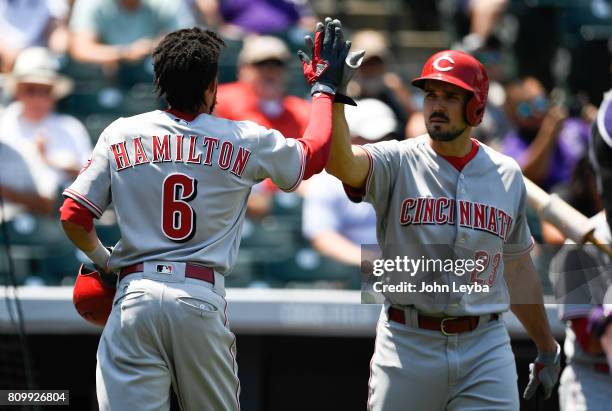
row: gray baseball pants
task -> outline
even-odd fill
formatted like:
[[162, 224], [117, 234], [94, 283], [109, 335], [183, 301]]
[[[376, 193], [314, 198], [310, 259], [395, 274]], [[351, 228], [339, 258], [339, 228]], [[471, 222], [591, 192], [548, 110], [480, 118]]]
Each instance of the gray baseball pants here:
[[565, 411], [608, 411], [612, 406], [612, 375], [596, 371], [591, 364], [571, 363], [564, 368], [560, 379], [559, 392], [559, 398], [560, 410]]
[[417, 320], [415, 309], [405, 308], [406, 324], [389, 321], [385, 305], [378, 322], [374, 354], [371, 363], [368, 405], [368, 411], [403, 411], [407, 410], [448, 411], [468, 410], [473, 411], [519, 411], [519, 403], [516, 366], [505, 324], [501, 320], [485, 322], [473, 331], [447, 336], [438, 331], [425, 330], [414, 326]]
[[229, 330], [226, 313], [227, 304], [223, 292], [204, 281], [184, 277], [184, 264], [170, 263], [174, 266], [173, 274], [159, 274], [145, 268], [145, 272], [131, 274], [122, 279], [118, 286], [112, 311], [101, 337], [97, 353], [96, 386], [100, 410], [125, 411], [170, 410], [170, 387], [174, 389], [182, 410], [230, 411], [239, 409], [238, 397], [240, 388], [237, 372], [235, 335]]

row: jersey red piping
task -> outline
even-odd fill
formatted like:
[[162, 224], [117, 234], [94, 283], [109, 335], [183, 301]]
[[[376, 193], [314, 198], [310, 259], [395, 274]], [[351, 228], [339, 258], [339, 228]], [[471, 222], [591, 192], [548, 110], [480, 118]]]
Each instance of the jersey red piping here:
[[103, 212], [101, 208], [81, 194], [67, 187], [61, 195], [72, 198], [81, 204], [86, 207], [91, 211], [99, 218]]
[[306, 159], [305, 156], [305, 150], [302, 143], [299, 139], [295, 139], [297, 143], [298, 148], [300, 152], [300, 160], [301, 162], [300, 167], [300, 171], [297, 180], [291, 187], [287, 189], [281, 188], [282, 191], [287, 192], [292, 192], [296, 190], [299, 185], [302, 181], [304, 176]]
[[373, 160], [370, 152], [365, 147], [361, 146], [357, 146], [365, 152], [368, 157], [369, 164], [368, 165], [368, 170], [365, 181], [362, 187], [358, 188], [352, 187], [347, 185], [343, 183], [343, 187], [346, 194], [351, 201], [359, 203], [363, 200], [369, 189], [371, 177], [373, 173]]
[[517, 257], [528, 254], [534, 247], [535, 246], [535, 242], [532, 236], [531, 238], [531, 242], [529, 246], [523, 250], [518, 251], [514, 252], [504, 252], [504, 257], [510, 257], [512, 258]]
[[361, 147], [366, 153], [368, 157], [369, 163], [369, 167], [367, 176], [366, 180], [365, 189], [363, 194], [364, 198], [370, 190], [371, 180], [373, 173], [374, 164], [372, 155], [369, 150], [365, 147]]

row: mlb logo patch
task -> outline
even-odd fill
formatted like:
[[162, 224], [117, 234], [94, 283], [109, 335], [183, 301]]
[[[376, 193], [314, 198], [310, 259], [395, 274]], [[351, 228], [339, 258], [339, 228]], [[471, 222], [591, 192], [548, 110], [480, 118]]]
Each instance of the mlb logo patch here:
[[166, 274], [172, 274], [173, 272], [173, 268], [171, 265], [167, 265], [159, 264], [156, 267], [156, 271], [157, 273]]

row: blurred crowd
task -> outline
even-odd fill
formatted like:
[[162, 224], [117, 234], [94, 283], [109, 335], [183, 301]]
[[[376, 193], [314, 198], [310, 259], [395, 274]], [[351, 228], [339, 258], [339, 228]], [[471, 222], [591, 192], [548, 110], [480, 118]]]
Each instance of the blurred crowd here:
[[[413, 138], [425, 132], [420, 91], [407, 85], [430, 51], [450, 47], [472, 52], [487, 68], [492, 82], [484, 123], [473, 131], [479, 140], [517, 159], [525, 175], [549, 193], [556, 193], [589, 218], [602, 209], [587, 154], [590, 130], [605, 91], [612, 87], [612, 1], [608, 0], [441, 0], [426, 2], [411, 0], [380, 1], [380, 9], [394, 5], [382, 26], [364, 25], [350, 2], [287, 0], [0, 0], [0, 171], [1, 215], [10, 229], [1, 235], [11, 238], [20, 282], [32, 284], [71, 284], [79, 262], [86, 260], [58, 234], [57, 212], [61, 189], [71, 182], [85, 163], [101, 130], [115, 118], [165, 106], [153, 94], [151, 52], [164, 33], [195, 25], [216, 29], [227, 41], [221, 61], [216, 115], [235, 120], [250, 120], [281, 131], [287, 137], [301, 137], [310, 113], [309, 95], [295, 53], [322, 14], [331, 10], [344, 22], [355, 50], [366, 49], [365, 59], [347, 89], [358, 102], [358, 107], [347, 107], [347, 120], [356, 145], [384, 140]], [[249, 202], [240, 258], [229, 283], [238, 286], [266, 286], [311, 285], [359, 288], [360, 245], [376, 243], [375, 216], [370, 205], [350, 203], [338, 181], [323, 173], [304, 183], [295, 194], [282, 193], [268, 180], [255, 187]], [[540, 221], [534, 211], [530, 223], [537, 243], [559, 246], [567, 239], [554, 227]], [[115, 242], [120, 234], [111, 209], [99, 220], [98, 231], [105, 242]], [[426, 33], [440, 33], [438, 44], [402, 41]], [[546, 267], [548, 257], [543, 253], [542, 267]]]

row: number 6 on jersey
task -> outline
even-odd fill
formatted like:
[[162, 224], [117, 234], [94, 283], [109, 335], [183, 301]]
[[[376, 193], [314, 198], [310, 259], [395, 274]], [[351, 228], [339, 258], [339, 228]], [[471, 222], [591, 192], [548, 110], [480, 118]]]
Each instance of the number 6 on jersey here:
[[195, 233], [196, 219], [196, 215], [193, 208], [187, 203], [194, 199], [197, 193], [197, 180], [184, 174], [177, 173], [168, 175], [164, 180], [162, 187], [162, 218], [161, 225], [162, 231], [166, 237], [175, 242], [185, 242], [192, 238]]

